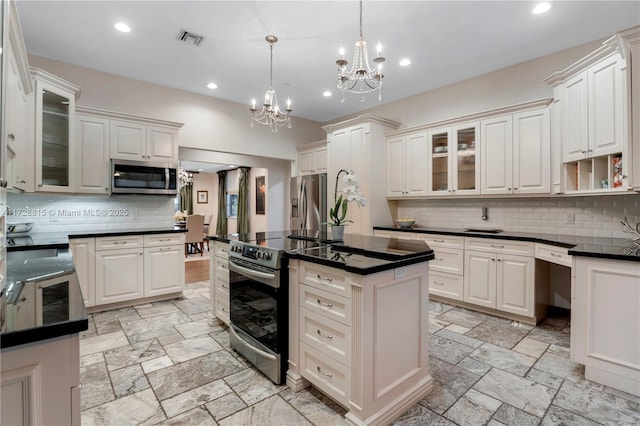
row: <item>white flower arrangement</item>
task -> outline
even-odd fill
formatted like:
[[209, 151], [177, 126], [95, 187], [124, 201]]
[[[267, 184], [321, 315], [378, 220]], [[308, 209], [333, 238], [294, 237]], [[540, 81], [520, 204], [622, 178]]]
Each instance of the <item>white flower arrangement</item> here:
[[186, 211], [182, 212], [183, 211], [177, 211], [174, 215], [174, 221], [179, 222], [185, 221], [187, 216], [187, 212]]
[[[353, 171], [349, 172], [341, 168], [336, 177], [336, 180], [334, 196], [334, 207], [330, 209], [329, 214], [330, 221], [325, 223], [334, 226], [342, 226], [346, 223], [353, 221], [345, 219], [347, 214], [349, 202], [355, 202], [359, 207], [364, 207], [366, 202], [363, 191], [359, 188], [357, 176]], [[343, 181], [345, 185], [340, 195], [338, 197], [338, 186], [339, 178], [342, 173], [345, 173]]]

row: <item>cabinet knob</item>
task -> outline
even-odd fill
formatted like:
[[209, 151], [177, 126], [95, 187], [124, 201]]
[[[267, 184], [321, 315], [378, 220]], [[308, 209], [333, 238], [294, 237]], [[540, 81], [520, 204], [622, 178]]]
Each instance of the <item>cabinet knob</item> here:
[[513, 189], [510, 187], [508, 188], [506, 189], [510, 191]]

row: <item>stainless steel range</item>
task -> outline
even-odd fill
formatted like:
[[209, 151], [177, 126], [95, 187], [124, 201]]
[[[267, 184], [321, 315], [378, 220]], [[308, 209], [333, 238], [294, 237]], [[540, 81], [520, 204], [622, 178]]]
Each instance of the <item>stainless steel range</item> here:
[[230, 241], [229, 259], [230, 297], [230, 346], [241, 354], [272, 380], [276, 384], [284, 383], [288, 359], [288, 264], [285, 252], [319, 245], [314, 242], [295, 240], [281, 237], [248, 242]]
[[265, 247], [252, 243], [231, 241], [229, 253], [230, 289], [230, 346], [241, 354], [277, 384], [281, 384], [285, 375], [287, 361], [288, 285], [288, 274], [286, 270], [286, 262], [281, 251], [276, 248]]

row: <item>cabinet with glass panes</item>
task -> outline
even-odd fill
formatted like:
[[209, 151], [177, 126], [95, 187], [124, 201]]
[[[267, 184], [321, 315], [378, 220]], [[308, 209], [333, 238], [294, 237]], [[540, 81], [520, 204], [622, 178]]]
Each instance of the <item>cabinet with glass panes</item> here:
[[447, 128], [432, 130], [428, 132], [428, 162], [430, 169], [430, 174], [428, 178], [428, 195], [462, 195], [479, 193], [479, 174], [477, 148], [477, 140], [479, 136], [479, 122], [470, 122]]
[[40, 69], [32, 68], [32, 73], [35, 83], [35, 113], [36, 191], [59, 192], [70, 192], [74, 189], [70, 184], [73, 178], [69, 175], [73, 172], [71, 159], [76, 148], [74, 120], [76, 98], [79, 94], [80, 88]]

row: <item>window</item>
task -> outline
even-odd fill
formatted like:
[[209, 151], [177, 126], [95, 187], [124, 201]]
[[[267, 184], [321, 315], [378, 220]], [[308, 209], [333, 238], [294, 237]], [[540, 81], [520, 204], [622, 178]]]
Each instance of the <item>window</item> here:
[[226, 216], [229, 217], [237, 217], [238, 209], [238, 194], [236, 193], [228, 193], [226, 197], [227, 197], [226, 202], [226, 210], [227, 208]]

